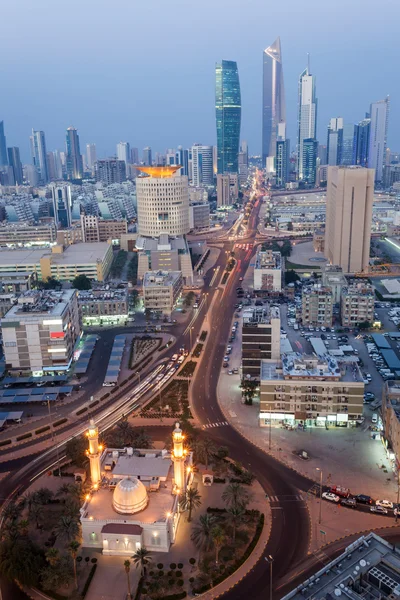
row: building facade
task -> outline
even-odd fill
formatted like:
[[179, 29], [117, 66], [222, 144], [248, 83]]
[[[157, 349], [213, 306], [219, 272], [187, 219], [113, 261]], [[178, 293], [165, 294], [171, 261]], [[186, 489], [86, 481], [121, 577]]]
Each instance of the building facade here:
[[213, 162], [213, 146], [204, 146], [196, 143], [192, 148], [191, 152], [192, 158], [192, 184], [197, 187], [204, 186], [212, 186], [214, 181]]
[[83, 163], [80, 148], [79, 136], [77, 130], [73, 127], [68, 127], [66, 134], [66, 174], [68, 180], [81, 180], [83, 176]]
[[55, 226], [53, 223], [38, 225], [31, 225], [22, 223], [13, 224], [5, 223], [0, 225], [0, 246], [5, 247], [13, 246], [18, 247], [31, 245], [44, 246], [50, 245], [55, 243], [57, 234]]
[[366, 118], [354, 126], [353, 156], [353, 162], [352, 164], [364, 167], [368, 167], [369, 159], [369, 152], [371, 124], [371, 118]]
[[5, 133], [4, 128], [4, 122], [2, 119], [0, 122], [0, 166], [6, 166], [8, 165], [7, 154], [7, 149]]
[[278, 307], [258, 307], [254, 306], [245, 309], [243, 313], [242, 340], [242, 379], [250, 378], [259, 382], [260, 379], [261, 360], [279, 360], [280, 354], [280, 312]]
[[109, 240], [121, 240], [123, 235], [127, 234], [127, 220], [107, 220], [99, 218], [98, 216], [81, 214], [81, 219], [82, 241], [87, 243], [98, 242], [106, 242]]
[[375, 170], [375, 182], [383, 182], [383, 173], [387, 143], [387, 137], [389, 113], [389, 96], [383, 100], [371, 104], [370, 111], [370, 116], [371, 120], [369, 141], [368, 162], [368, 167]]
[[302, 144], [303, 151], [302, 168], [302, 181], [310, 187], [314, 187], [316, 182], [317, 160], [318, 147], [318, 143], [316, 139], [311, 138], [309, 139], [303, 139]]
[[284, 272], [284, 259], [280, 252], [274, 252], [270, 250], [263, 251], [259, 250], [256, 255], [256, 258], [253, 277], [254, 277], [254, 290], [258, 291], [279, 292], [282, 290], [282, 276]]
[[107, 185], [111, 185], [116, 183], [120, 184], [126, 181], [126, 163], [124, 160], [114, 159], [104, 159], [95, 161], [94, 170], [96, 182], [101, 182]]
[[23, 175], [22, 164], [20, 158], [20, 152], [18, 147], [12, 147], [8, 149], [8, 156], [9, 166], [12, 167], [13, 171], [15, 184], [21, 185], [23, 182]]
[[127, 289], [115, 289], [98, 288], [88, 291], [78, 291], [78, 303], [82, 318], [82, 323], [84, 326], [107, 325], [121, 325], [126, 324], [128, 317], [128, 293]]
[[336, 118], [331, 118], [328, 126], [327, 143], [327, 165], [334, 166], [342, 164], [343, 136], [344, 121], [342, 117], [338, 117]]
[[319, 326], [332, 327], [333, 308], [333, 296], [331, 288], [317, 284], [302, 288], [302, 322], [303, 326]]
[[238, 197], [239, 190], [238, 183], [238, 175], [231, 173], [224, 174], [217, 174], [217, 207], [229, 206], [233, 204], [237, 201]]
[[31, 149], [33, 164], [36, 168], [38, 172], [39, 176], [40, 184], [45, 185], [49, 181], [47, 165], [47, 153], [46, 148], [45, 135], [43, 131], [38, 131], [32, 130], [32, 134], [30, 138], [31, 145]]
[[263, 96], [262, 100], [263, 104], [262, 121], [262, 164], [265, 169], [267, 157], [275, 157], [276, 149], [277, 133], [278, 123], [286, 121], [286, 110], [281, 47], [280, 38], [278, 37], [273, 44], [263, 51]]
[[72, 217], [71, 213], [72, 209], [72, 191], [70, 185], [59, 185], [51, 184], [51, 190], [52, 196], [54, 217], [56, 226], [59, 229], [67, 228], [71, 227]]
[[241, 96], [238, 69], [236, 62], [223, 60], [216, 65], [216, 117], [217, 139], [217, 170], [218, 174], [229, 173], [238, 173], [238, 160], [241, 122]]
[[366, 323], [372, 325], [374, 318], [375, 294], [373, 286], [368, 283], [358, 282], [342, 288], [341, 295], [341, 324], [345, 327], [354, 327]]
[[161, 313], [165, 315], [170, 315], [181, 295], [183, 286], [182, 273], [179, 271], [152, 271], [145, 273], [143, 280], [143, 298], [145, 309]]
[[330, 265], [328, 264], [323, 267], [322, 274], [322, 286], [329, 287], [332, 291], [334, 304], [340, 304], [341, 299], [342, 289], [348, 285], [347, 280], [343, 274], [343, 269], [336, 265]]
[[299, 79], [298, 94], [298, 105], [299, 109], [298, 116], [298, 150], [297, 164], [298, 180], [303, 180], [305, 176], [304, 167], [304, 140], [316, 140], [317, 104], [315, 78], [309, 71], [309, 66], [301, 74]]
[[189, 205], [189, 224], [190, 230], [197, 231], [208, 230], [210, 226], [210, 206], [208, 202], [191, 202]]

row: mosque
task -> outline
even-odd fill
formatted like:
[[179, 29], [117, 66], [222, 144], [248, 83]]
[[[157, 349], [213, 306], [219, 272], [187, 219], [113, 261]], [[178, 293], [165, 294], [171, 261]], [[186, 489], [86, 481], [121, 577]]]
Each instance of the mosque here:
[[150, 551], [168, 552], [175, 539], [179, 518], [179, 502], [193, 478], [192, 463], [192, 454], [184, 446], [184, 436], [177, 422], [172, 434], [173, 446], [172, 451], [134, 449], [130, 447], [120, 449], [102, 448], [99, 444], [98, 429], [91, 419], [87, 435], [89, 444], [88, 455], [90, 461], [91, 491], [86, 497], [80, 512], [82, 531], [82, 547], [102, 549], [102, 554], [109, 555], [130, 556], [143, 546]]

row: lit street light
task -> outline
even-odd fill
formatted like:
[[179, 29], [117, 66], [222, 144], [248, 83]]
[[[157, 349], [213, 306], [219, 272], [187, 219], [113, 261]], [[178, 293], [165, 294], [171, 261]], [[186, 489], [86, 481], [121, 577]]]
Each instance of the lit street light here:
[[323, 473], [322, 469], [318, 468], [315, 469], [320, 472], [320, 497], [319, 516], [319, 524], [321, 524], [322, 518], [322, 483]]

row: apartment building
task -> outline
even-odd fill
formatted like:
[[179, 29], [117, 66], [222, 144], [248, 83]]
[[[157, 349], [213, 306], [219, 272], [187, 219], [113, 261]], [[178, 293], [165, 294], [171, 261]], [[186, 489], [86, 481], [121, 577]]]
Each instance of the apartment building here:
[[123, 235], [127, 233], [127, 222], [125, 219], [121, 220], [105, 220], [93, 215], [82, 215], [81, 216], [82, 242], [83, 241], [87, 243], [100, 242], [106, 242], [109, 240], [120, 240]]
[[333, 301], [335, 304], [339, 304], [341, 300], [342, 289], [348, 285], [347, 279], [343, 274], [343, 270], [340, 266], [327, 264], [323, 267], [322, 274], [322, 286], [329, 287], [332, 291], [333, 297]]
[[341, 324], [346, 327], [352, 327], [360, 325], [362, 323], [367, 323], [371, 324], [374, 320], [375, 295], [373, 286], [370, 283], [358, 282], [343, 288], [341, 294]]
[[210, 226], [210, 206], [208, 201], [204, 202], [190, 202], [189, 207], [189, 226], [191, 231], [195, 231], [208, 230]]
[[393, 462], [396, 469], [400, 469], [400, 380], [391, 380], [384, 383], [382, 394], [382, 406], [381, 410], [382, 414], [383, 430], [384, 441], [389, 457]]
[[274, 252], [271, 250], [259, 250], [256, 255], [256, 258], [254, 270], [254, 290], [273, 292], [280, 292], [282, 289], [282, 277], [284, 270], [284, 259], [279, 252]]
[[183, 283], [181, 271], [151, 271], [144, 274], [143, 282], [143, 297], [145, 309], [159, 312], [165, 315], [170, 315], [181, 295]]
[[138, 251], [138, 278], [142, 279], [147, 271], [181, 271], [185, 284], [190, 285], [193, 283], [193, 271], [190, 253], [187, 241], [185, 236], [170, 236], [166, 234], [162, 234], [158, 237], [153, 238], [138, 236], [136, 240], [136, 248]]
[[243, 313], [242, 338], [242, 377], [246, 378], [250, 377], [255, 380], [259, 381], [260, 377], [261, 361], [269, 359], [274, 360], [278, 360], [280, 356], [280, 311], [278, 307], [269, 307], [271, 306], [257, 307], [255, 306], [246, 308]]
[[328, 287], [319, 284], [315, 284], [303, 288], [302, 295], [302, 322], [303, 326], [332, 326], [333, 306], [333, 297], [332, 290]]
[[78, 296], [78, 302], [82, 317], [82, 323], [84, 326], [105, 325], [125, 325], [128, 318], [128, 310], [129, 306], [128, 299], [128, 289], [108, 289], [101, 287], [102, 288], [93, 289], [89, 291], [79, 291]]
[[261, 366], [260, 397], [260, 426], [278, 425], [283, 422], [294, 425], [329, 427], [334, 426], [346, 427], [353, 424], [362, 417], [363, 407], [364, 383], [357, 363], [344, 363], [340, 366], [335, 358], [327, 354], [318, 356], [295, 353], [283, 354], [280, 361], [262, 361]]
[[56, 372], [67, 370], [72, 362], [74, 349], [81, 332], [80, 317], [76, 290], [66, 290], [58, 292], [51, 290], [31, 290], [19, 296], [17, 304], [13, 306], [1, 320], [1, 327], [5, 357], [6, 369], [26, 373]]
[[35, 245], [42, 246], [50, 245], [56, 243], [57, 233], [54, 223], [43, 224], [39, 225], [30, 225], [26, 223], [18, 224], [10, 224], [8, 222], [0, 225], [0, 246], [5, 246], [9, 247], [14, 246], [19, 247], [28, 245], [29, 246]]

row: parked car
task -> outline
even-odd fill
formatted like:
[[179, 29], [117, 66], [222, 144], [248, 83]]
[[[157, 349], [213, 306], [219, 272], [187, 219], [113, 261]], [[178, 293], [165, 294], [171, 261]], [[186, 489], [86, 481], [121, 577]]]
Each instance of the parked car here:
[[333, 502], [338, 503], [340, 500], [339, 496], [329, 492], [326, 492], [322, 493], [322, 498], [326, 499], [325, 500]]
[[351, 494], [350, 495], [350, 491], [348, 488], [344, 488], [340, 486], [331, 486], [329, 490], [329, 492], [338, 496], [342, 498], [348, 498]]
[[385, 499], [383, 500], [376, 500], [375, 504], [377, 505], [375, 506], [379, 506], [390, 509], [393, 509], [393, 502]]
[[356, 499], [351, 497], [347, 498], [343, 498], [340, 500], [340, 504], [351, 508], [356, 508], [357, 504]]
[[370, 496], [362, 494], [360, 494], [356, 496], [356, 501], [363, 504], [367, 504], [371, 505], [373, 503], [373, 499]]
[[379, 506], [371, 506], [370, 508], [370, 512], [380, 514], [388, 514], [388, 510], [386, 508]]

